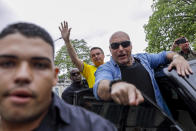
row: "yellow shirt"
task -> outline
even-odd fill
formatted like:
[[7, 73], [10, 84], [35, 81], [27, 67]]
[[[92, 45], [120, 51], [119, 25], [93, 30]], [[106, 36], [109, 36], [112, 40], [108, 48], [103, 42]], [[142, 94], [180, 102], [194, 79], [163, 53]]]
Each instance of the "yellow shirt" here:
[[89, 88], [93, 88], [93, 86], [95, 82], [95, 78], [94, 74], [97, 69], [98, 68], [92, 65], [89, 65], [84, 62], [83, 63], [84, 65], [82, 74], [87, 81], [87, 82], [89, 86]]

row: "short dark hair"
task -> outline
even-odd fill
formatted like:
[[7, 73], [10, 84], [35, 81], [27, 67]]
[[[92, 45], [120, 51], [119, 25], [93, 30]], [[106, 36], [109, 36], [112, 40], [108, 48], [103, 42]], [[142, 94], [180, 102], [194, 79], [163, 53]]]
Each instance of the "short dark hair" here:
[[104, 55], [104, 51], [99, 47], [93, 47], [90, 49], [90, 53], [92, 50], [99, 49]]
[[48, 32], [46, 30], [39, 26], [31, 23], [21, 22], [17, 23], [11, 24], [4, 28], [0, 34], [0, 39], [1, 39], [7, 36], [8, 35], [12, 34], [19, 33], [28, 38], [31, 38], [38, 37], [45, 41], [46, 42], [50, 45], [52, 46], [53, 54], [54, 57], [55, 48], [54, 50], [54, 43], [52, 38]]

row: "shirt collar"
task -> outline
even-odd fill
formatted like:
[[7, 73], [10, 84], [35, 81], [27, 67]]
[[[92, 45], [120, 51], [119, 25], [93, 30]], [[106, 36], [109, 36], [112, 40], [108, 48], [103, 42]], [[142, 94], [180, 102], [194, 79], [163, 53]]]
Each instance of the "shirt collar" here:
[[[113, 59], [111, 55], [110, 59], [111, 63], [115, 66], [119, 66], [118, 65]], [[134, 55], [130, 55], [134, 58], [137, 56]], [[137, 59], [138, 59], [138, 58], [137, 57]]]
[[111, 55], [110, 59], [111, 63], [115, 66], [119, 66], [118, 65], [113, 59]]

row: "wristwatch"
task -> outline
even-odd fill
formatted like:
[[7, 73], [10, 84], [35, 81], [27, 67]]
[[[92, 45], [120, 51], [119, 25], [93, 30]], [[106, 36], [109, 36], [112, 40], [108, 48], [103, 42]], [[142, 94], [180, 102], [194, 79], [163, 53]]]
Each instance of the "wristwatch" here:
[[111, 82], [110, 80], [109, 89], [110, 94], [112, 90], [112, 85], [118, 82], [122, 82], [122, 80], [112, 80]]

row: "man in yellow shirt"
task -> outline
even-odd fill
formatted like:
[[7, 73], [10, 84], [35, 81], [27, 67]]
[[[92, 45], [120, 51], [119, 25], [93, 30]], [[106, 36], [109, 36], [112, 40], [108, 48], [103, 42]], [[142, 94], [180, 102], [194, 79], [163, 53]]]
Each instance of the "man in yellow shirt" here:
[[70, 34], [71, 28], [68, 27], [68, 23], [65, 21], [63, 22], [62, 22], [60, 27], [59, 28], [60, 31], [63, 39], [67, 48], [67, 50], [73, 63], [79, 70], [86, 79], [88, 83], [89, 87], [89, 88], [93, 88], [93, 86], [95, 82], [95, 78], [94, 74], [97, 68], [98, 67], [104, 63], [104, 53], [102, 49], [98, 47], [95, 47], [91, 48], [90, 52], [90, 56], [91, 60], [94, 64], [95, 65], [90, 65], [84, 62], [79, 59], [74, 48], [70, 42]]

